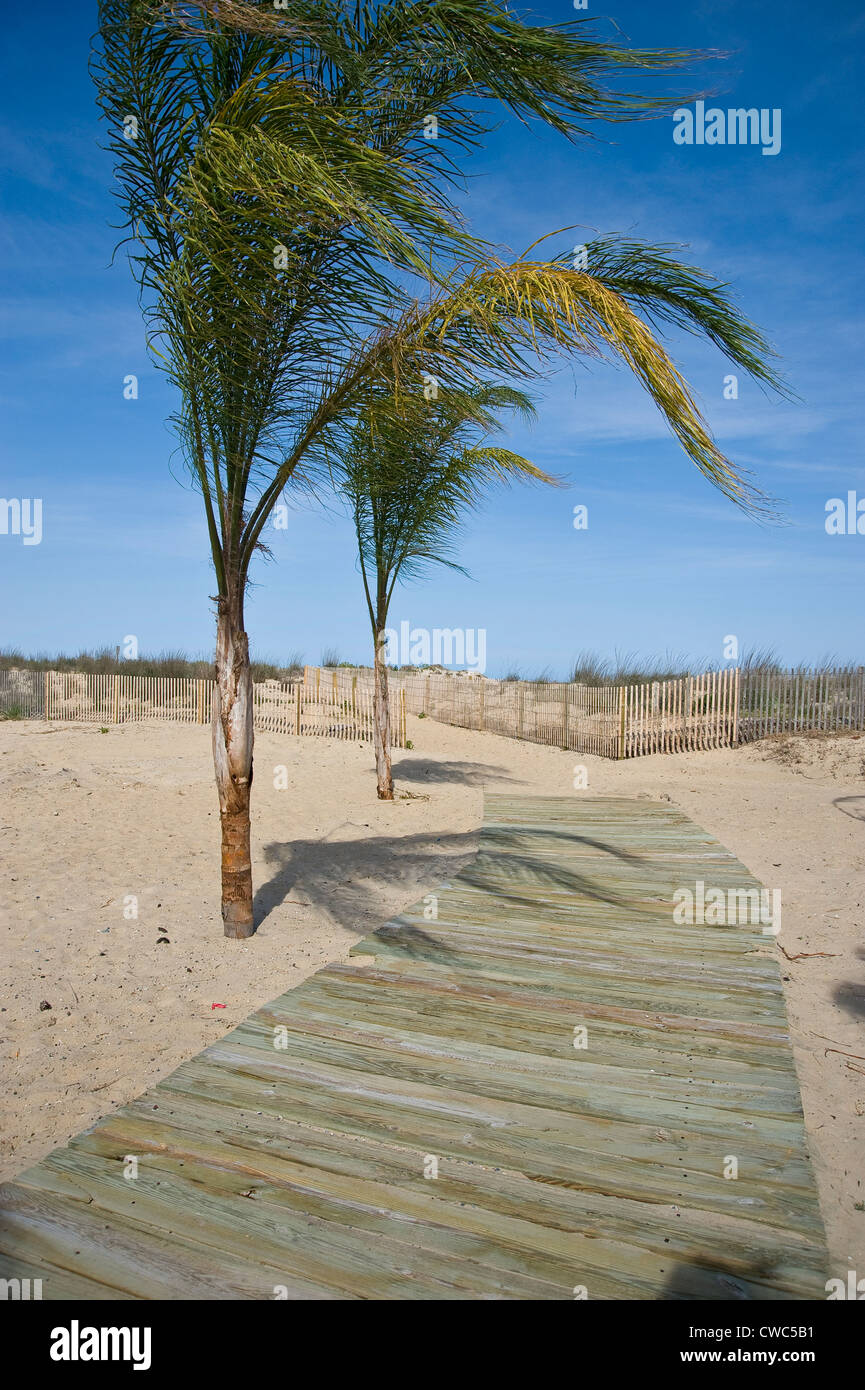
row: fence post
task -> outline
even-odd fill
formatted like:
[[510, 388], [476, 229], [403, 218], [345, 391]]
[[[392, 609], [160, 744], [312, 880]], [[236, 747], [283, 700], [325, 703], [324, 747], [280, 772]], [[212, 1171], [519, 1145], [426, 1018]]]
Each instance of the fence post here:
[[740, 698], [740, 670], [737, 666], [734, 673], [733, 709], [732, 730], [732, 744], [737, 746], [739, 739], [739, 720]]
[[406, 693], [404, 684], [400, 689], [400, 706], [401, 728], [401, 746], [405, 748], [406, 742], [407, 727], [406, 720]]
[[485, 713], [484, 706], [484, 687], [483, 678], [480, 678], [478, 688], [478, 712], [479, 730], [483, 732], [484, 728]]
[[296, 688], [296, 726], [295, 731], [297, 735], [300, 735], [301, 729], [301, 691], [302, 687], [299, 683]]
[[115, 673], [113, 685], [113, 723], [119, 723], [120, 687], [120, 675]]
[[567, 751], [569, 746], [569, 687], [566, 683], [563, 687], [562, 718], [562, 746], [563, 750]]
[[619, 687], [619, 735], [618, 758], [625, 758], [626, 711], [626, 686]]

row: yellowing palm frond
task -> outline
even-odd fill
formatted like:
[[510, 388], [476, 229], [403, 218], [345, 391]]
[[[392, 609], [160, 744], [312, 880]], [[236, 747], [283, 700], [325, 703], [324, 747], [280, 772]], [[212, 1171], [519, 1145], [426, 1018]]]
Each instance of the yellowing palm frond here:
[[480, 378], [492, 372], [532, 375], [544, 371], [553, 355], [619, 359], [624, 362], [650, 395], [685, 452], [708, 479], [736, 503], [753, 511], [765, 510], [768, 502], [718, 446], [683, 376], [660, 341], [623, 295], [598, 276], [553, 262], [521, 261], [511, 265], [492, 263], [473, 269], [461, 282], [426, 305], [416, 305], [372, 351], [400, 390], [418, 379], [420, 366], [445, 382]]

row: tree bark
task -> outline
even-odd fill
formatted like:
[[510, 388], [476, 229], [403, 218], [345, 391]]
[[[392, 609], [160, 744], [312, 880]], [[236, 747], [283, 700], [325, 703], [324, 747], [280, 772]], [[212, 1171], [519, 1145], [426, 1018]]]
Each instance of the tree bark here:
[[374, 742], [376, 765], [378, 798], [384, 800], [394, 800], [391, 754], [388, 677], [385, 656], [386, 639], [383, 628], [376, 635], [375, 651], [374, 712]]
[[222, 910], [225, 937], [236, 939], [249, 938], [254, 933], [250, 837], [250, 795], [253, 773], [253, 720], [252, 687], [248, 640], [244, 627], [242, 598], [229, 595], [218, 599], [215, 681], [212, 721], [212, 744], [221, 820]]

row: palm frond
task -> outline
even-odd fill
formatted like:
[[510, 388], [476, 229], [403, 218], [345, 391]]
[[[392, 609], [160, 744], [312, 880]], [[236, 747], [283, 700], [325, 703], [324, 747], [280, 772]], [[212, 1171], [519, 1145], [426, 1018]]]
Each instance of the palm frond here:
[[524, 457], [489, 439], [503, 428], [502, 411], [510, 410], [530, 419], [534, 407], [525, 392], [506, 384], [487, 383], [473, 388], [445, 389], [431, 402], [420, 392], [396, 395], [382, 388], [373, 392], [360, 414], [335, 467], [339, 484], [350, 505], [358, 543], [358, 554], [372, 627], [376, 634], [382, 630], [395, 584], [420, 575], [432, 563], [463, 571], [453, 556], [460, 530], [493, 488], [515, 481], [554, 483], [554, 479]]
[[[662, 344], [620, 291], [596, 274], [571, 269], [557, 262], [522, 262], [511, 265], [491, 264], [474, 268], [459, 284], [425, 304], [416, 304], [372, 351], [399, 391], [402, 384], [418, 380], [423, 370], [452, 385], [479, 380], [491, 373], [531, 376], [545, 371], [551, 354], [618, 359], [624, 362], [650, 395], [685, 452], [709, 481], [740, 506], [755, 512], [772, 510], [770, 502], [719, 448], [687, 384]], [[731, 359], [750, 371], [754, 352], [745, 327], [737, 337], [737, 313], [727, 302], [723, 314], [729, 325], [723, 342]], [[657, 319], [678, 321], [663, 295], [653, 301], [651, 278], [641, 288]], [[770, 370], [761, 371], [758, 358], [754, 368], [764, 380]]]
[[[546, 123], [570, 137], [589, 132], [595, 122], [661, 114], [672, 100], [619, 90], [626, 74], [681, 70], [696, 55], [638, 50], [600, 40], [591, 24], [536, 25], [495, 0], [401, 0], [348, 4], [333, 0], [293, 0], [280, 10], [261, 0], [100, 0], [100, 43], [94, 70], [151, 347], [181, 395], [174, 422], [203, 498], [217, 577], [243, 584], [271, 507], [291, 480], [311, 479], [334, 458], [372, 396], [409, 397], [426, 372], [437, 376], [457, 400], [492, 380], [531, 380], [551, 353], [618, 356], [636, 373], [699, 468], [738, 502], [755, 501], [742, 476], [716, 447], [685, 383], [648, 325], [658, 321], [703, 333], [760, 379], [775, 384], [759, 334], [730, 308], [724, 287], [678, 264], [665, 249], [598, 241], [592, 274], [582, 276], [549, 262], [498, 263], [484, 240], [469, 233], [453, 205], [450, 184], [459, 176], [458, 151], [476, 142], [495, 109]], [[446, 125], [448, 141], [425, 140], [424, 117], [433, 114]], [[493, 430], [496, 407], [473, 401], [477, 428]], [[136, 138], [127, 138], [126, 117], [137, 122]]]

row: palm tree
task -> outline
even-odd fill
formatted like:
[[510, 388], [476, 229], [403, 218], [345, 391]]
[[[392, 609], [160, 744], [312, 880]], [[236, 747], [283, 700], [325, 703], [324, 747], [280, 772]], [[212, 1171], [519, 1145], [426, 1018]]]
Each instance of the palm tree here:
[[447, 390], [430, 400], [418, 392], [399, 401], [392, 396], [376, 398], [361, 415], [338, 467], [342, 490], [348, 499], [357, 538], [359, 564], [373, 639], [374, 657], [374, 738], [378, 799], [393, 800], [388, 678], [385, 645], [389, 610], [396, 584], [422, 573], [428, 565], [437, 563], [461, 569], [452, 557], [455, 538], [468, 513], [480, 504], [492, 484], [521, 478], [550, 482], [555, 481], [520, 455], [486, 441], [501, 425], [498, 413], [508, 408], [530, 418], [535, 412], [527, 394], [505, 386], [483, 386], [464, 391]]
[[[756, 377], [778, 386], [758, 332], [733, 309], [723, 289], [702, 272], [677, 261], [666, 248], [602, 241], [588, 244], [589, 269], [577, 272], [563, 259], [553, 263], [522, 260], [508, 266], [491, 260], [422, 306], [419, 302], [378, 344], [380, 386], [365, 403], [347, 443], [333, 448], [339, 484], [349, 501], [357, 538], [359, 562], [374, 642], [374, 722], [378, 796], [393, 799], [385, 628], [395, 584], [434, 563], [450, 564], [453, 539], [467, 513], [479, 504], [492, 483], [519, 478], [555, 482], [526, 459], [500, 447], [468, 446], [465, 438], [479, 431], [488, 435], [500, 425], [496, 413], [507, 406], [531, 415], [530, 398], [514, 388], [484, 385], [479, 374], [493, 372], [530, 377], [541, 375], [550, 353], [622, 358], [649, 392], [687, 455], [714, 486], [747, 511], [769, 510], [767, 500], [719, 449], [673, 361], [634, 306], [651, 319], [702, 333]], [[433, 406], [409, 385], [422, 379], [434, 381], [443, 393]]]
[[[562, 26], [529, 26], [493, 0], [394, 0], [345, 6], [333, 0], [288, 0], [284, 6], [228, 0], [102, 0], [94, 74], [115, 160], [118, 194], [153, 352], [179, 393], [174, 422], [192, 478], [202, 495], [216, 585], [216, 640], [213, 748], [222, 830], [222, 912], [226, 936], [247, 937], [253, 928], [249, 806], [253, 769], [252, 689], [244, 605], [249, 570], [282, 490], [312, 470], [380, 384], [439, 363], [454, 390], [488, 377], [487, 364], [519, 358], [544, 336], [565, 346], [602, 341], [622, 352], [662, 405], [702, 467], [722, 465], [657, 353], [649, 330], [625, 310], [630, 299], [668, 319], [690, 321], [765, 380], [762, 338], [730, 310], [719, 287], [697, 283], [695, 308], [684, 281], [660, 252], [659, 268], [606, 251], [605, 280], [573, 282], [581, 318], [571, 322], [564, 265], [503, 267], [461, 223], [449, 197], [460, 155], [484, 134], [483, 106], [495, 103], [575, 137], [595, 119], [614, 121], [669, 112], [676, 101], [613, 90], [606, 84], [628, 70], [659, 71], [680, 65], [689, 55], [626, 49], [596, 40], [582, 21]], [[545, 277], [555, 276], [562, 291], [554, 307], [541, 302]], [[428, 139], [430, 119], [447, 129], [447, 141]], [[410, 295], [419, 278], [426, 290], [418, 303]]]

